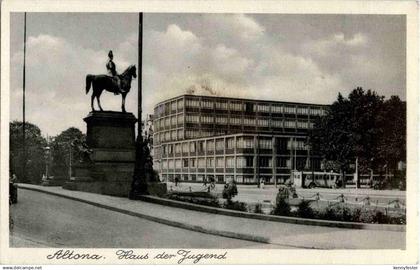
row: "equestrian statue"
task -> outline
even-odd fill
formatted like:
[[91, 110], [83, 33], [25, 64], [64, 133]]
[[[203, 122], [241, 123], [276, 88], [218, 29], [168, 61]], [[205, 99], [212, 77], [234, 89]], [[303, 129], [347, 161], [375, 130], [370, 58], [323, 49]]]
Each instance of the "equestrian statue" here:
[[122, 98], [122, 112], [126, 112], [125, 107], [125, 100], [126, 96], [130, 90], [132, 78], [137, 78], [135, 65], [130, 65], [122, 74], [117, 74], [116, 70], [116, 66], [113, 60], [113, 54], [110, 50], [108, 54], [109, 59], [106, 67], [108, 71], [108, 75], [90, 75], [90, 74], [86, 76], [86, 94], [88, 94], [92, 84], [92, 88], [91, 105], [92, 111], [95, 111], [94, 104], [94, 100], [96, 97], [100, 111], [104, 111], [103, 110], [100, 103], [100, 97], [104, 89], [115, 94], [116, 95], [121, 94]]

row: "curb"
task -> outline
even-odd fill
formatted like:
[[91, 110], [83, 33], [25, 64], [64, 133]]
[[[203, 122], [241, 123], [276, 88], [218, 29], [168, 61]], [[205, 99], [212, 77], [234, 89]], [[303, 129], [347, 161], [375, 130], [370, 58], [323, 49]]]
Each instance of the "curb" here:
[[154, 203], [169, 206], [210, 213], [238, 217], [256, 219], [261, 220], [296, 224], [305, 225], [333, 227], [353, 229], [378, 230], [404, 232], [406, 231], [406, 225], [382, 224], [373, 224], [350, 222], [334, 221], [314, 219], [299, 218], [282, 216], [276, 216], [244, 212], [237, 211], [207, 206], [200, 205], [168, 199], [160, 198], [152, 196], [140, 196], [139, 199], [146, 202]]
[[[202, 227], [165, 219], [139, 213], [132, 211], [119, 208], [91, 201], [62, 194], [51, 191], [44, 190], [34, 187], [22, 186], [18, 184], [18, 188], [35, 191], [47, 194], [72, 200], [89, 204], [94, 206], [113, 211], [119, 212], [124, 214], [141, 218], [151, 221], [171, 226], [193, 231], [219, 236], [249, 241], [267, 244], [272, 244], [269, 238], [265, 237], [247, 234], [238, 233], [227, 231], [215, 230]], [[284, 245], [282, 246], [287, 246], [305, 248], [301, 246]]]

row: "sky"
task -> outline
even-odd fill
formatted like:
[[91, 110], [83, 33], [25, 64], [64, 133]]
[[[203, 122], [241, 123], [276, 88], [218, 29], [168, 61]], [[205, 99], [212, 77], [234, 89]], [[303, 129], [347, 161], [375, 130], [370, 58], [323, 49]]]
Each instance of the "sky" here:
[[[143, 116], [153, 113], [153, 105], [166, 99], [187, 93], [323, 104], [330, 104], [336, 99], [339, 92], [346, 96], [351, 90], [359, 86], [373, 90], [386, 97], [397, 94], [401, 99], [406, 100], [406, 41], [405, 16], [393, 15], [306, 15], [266, 14], [161, 14], [145, 13], [143, 20]], [[129, 65], [138, 63], [138, 13], [27, 13], [26, 98], [26, 120], [39, 126], [44, 135], [54, 136], [72, 126], [86, 132], [86, 125], [82, 119], [90, 112], [90, 93], [85, 95], [85, 78], [87, 74], [105, 74], [108, 50], [113, 50], [117, 71], [121, 74]], [[13, 13], [11, 17], [10, 56], [10, 120], [22, 120], [23, 22], [23, 13]], [[105, 91], [100, 99], [103, 109], [120, 111], [121, 97]], [[137, 79], [135, 79], [126, 101], [126, 110], [137, 115]]]

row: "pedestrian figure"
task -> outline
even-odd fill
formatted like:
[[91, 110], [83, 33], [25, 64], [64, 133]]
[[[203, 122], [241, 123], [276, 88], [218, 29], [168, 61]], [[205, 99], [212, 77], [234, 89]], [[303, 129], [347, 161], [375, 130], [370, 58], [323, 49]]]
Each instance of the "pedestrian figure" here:
[[177, 177], [175, 177], [174, 183], [175, 181], [175, 186], [178, 186], [178, 183], [179, 181]]

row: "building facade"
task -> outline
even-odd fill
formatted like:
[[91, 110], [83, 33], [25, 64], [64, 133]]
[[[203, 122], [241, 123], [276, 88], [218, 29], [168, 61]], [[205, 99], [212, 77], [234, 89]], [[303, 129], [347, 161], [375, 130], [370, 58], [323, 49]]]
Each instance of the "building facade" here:
[[268, 182], [281, 182], [290, 177], [291, 170], [320, 170], [320, 157], [313, 153], [308, 145], [308, 132], [313, 126], [315, 118], [324, 115], [328, 106], [324, 105], [269, 101], [205, 96], [183, 95], [161, 102], [155, 106], [153, 122], [154, 130], [154, 164], [163, 181], [172, 181], [176, 177], [182, 181], [190, 181], [199, 182], [205, 179], [213, 178], [220, 182], [234, 180], [238, 183], [256, 183], [262, 180]]

